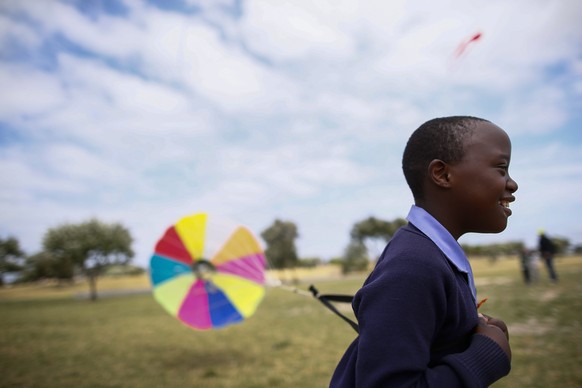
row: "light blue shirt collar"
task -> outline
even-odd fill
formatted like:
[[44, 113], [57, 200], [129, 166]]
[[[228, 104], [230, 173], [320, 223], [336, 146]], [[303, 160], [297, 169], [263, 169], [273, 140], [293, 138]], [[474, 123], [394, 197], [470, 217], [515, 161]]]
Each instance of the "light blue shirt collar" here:
[[445, 255], [452, 264], [460, 271], [467, 274], [469, 286], [474, 300], [476, 304], [476, 289], [474, 281], [473, 274], [470, 264], [463, 250], [447, 229], [446, 229], [431, 215], [423, 209], [413, 204], [407, 217], [407, 220], [422, 232], [437, 245], [437, 246]]

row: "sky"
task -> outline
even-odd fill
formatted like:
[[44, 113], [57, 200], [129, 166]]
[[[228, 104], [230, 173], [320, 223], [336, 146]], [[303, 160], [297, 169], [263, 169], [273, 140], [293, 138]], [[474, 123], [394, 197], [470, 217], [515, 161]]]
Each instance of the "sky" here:
[[[470, 245], [522, 241], [533, 248], [538, 230], [582, 244], [582, 44], [582, 2], [575, 0], [458, 1], [408, 0], [303, 0], [45, 1], [2, 0], [0, 7], [0, 237], [15, 236], [28, 255], [41, 251], [44, 232], [65, 223], [78, 223], [93, 218], [126, 226], [134, 237], [135, 265], [147, 266], [155, 244], [167, 228], [184, 216], [206, 211], [248, 226], [257, 236], [277, 219], [296, 223], [300, 235], [296, 242], [299, 256], [329, 259], [344, 253], [353, 224], [370, 216], [388, 220], [406, 216], [413, 200], [401, 171], [401, 155], [409, 135], [424, 122], [435, 117], [464, 114], [486, 118], [507, 131], [512, 140], [513, 152], [510, 173], [519, 185], [507, 230], [497, 235], [466, 234], [459, 241]], [[479, 32], [482, 37], [456, 56], [457, 47]]]

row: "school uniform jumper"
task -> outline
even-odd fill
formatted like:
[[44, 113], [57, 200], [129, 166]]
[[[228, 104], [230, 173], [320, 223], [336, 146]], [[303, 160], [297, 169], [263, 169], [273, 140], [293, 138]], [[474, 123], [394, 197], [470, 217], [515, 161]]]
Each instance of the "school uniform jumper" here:
[[469, 263], [457, 242], [430, 214], [414, 205], [408, 217], [410, 223], [397, 231], [383, 252], [375, 268], [355, 296], [353, 306], [359, 325], [359, 335], [348, 348], [338, 365], [330, 383], [330, 387], [441, 387], [445, 388], [466, 387], [486, 387], [509, 373], [511, 362], [500, 346], [488, 337], [474, 333], [478, 320], [473, 279]]

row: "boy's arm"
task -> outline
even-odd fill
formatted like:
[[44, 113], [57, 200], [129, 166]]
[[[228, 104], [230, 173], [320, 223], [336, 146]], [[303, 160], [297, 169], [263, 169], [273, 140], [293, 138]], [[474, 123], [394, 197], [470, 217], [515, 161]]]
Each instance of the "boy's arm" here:
[[[486, 387], [509, 373], [511, 362], [511, 350], [509, 346], [508, 337], [500, 327], [492, 324], [488, 324], [485, 318], [480, 317], [479, 322], [472, 337], [470, 345], [465, 352], [449, 356], [445, 359], [448, 364], [455, 368], [464, 381], [467, 386], [482, 387]], [[503, 321], [496, 320], [504, 325]]]
[[356, 367], [356, 385], [369, 387], [392, 386], [443, 386], [452, 387], [473, 386], [477, 387], [489, 385], [508, 373], [509, 364], [503, 350], [493, 341], [487, 337], [488, 329], [500, 331], [496, 328], [483, 329], [483, 335], [473, 335], [481, 338], [469, 338], [470, 330], [465, 337], [470, 343], [464, 352], [443, 357], [439, 364], [431, 364], [431, 353], [435, 335], [441, 326], [448, 324], [442, 310], [446, 310], [447, 291], [442, 282], [442, 278], [450, 275], [443, 272], [442, 268], [424, 268], [420, 270], [413, 265], [402, 269], [390, 267], [363, 289], [358, 302], [358, 318], [360, 325]]

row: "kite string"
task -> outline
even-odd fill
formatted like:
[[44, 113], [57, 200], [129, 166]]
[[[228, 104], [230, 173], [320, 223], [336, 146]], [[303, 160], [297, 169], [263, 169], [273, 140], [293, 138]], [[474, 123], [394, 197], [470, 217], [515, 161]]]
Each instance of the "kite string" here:
[[293, 286], [289, 286], [284, 284], [280, 281], [276, 284], [267, 284], [272, 287], [276, 287], [281, 289], [287, 291], [300, 295], [305, 296], [310, 298], [314, 297], [312, 293], [298, 288]]
[[[314, 296], [311, 292], [300, 289], [297, 287], [284, 284], [282, 280], [280, 275], [278, 276], [271, 274], [265, 284], [265, 285], [269, 286], [273, 288], [277, 288], [300, 295], [311, 298]], [[267, 270], [276, 271], [275, 267], [272, 263], [267, 256], [266, 252], [263, 249], [263, 254], [265, 261], [267, 265], [265, 269]], [[295, 270], [294, 268], [291, 269]]]

